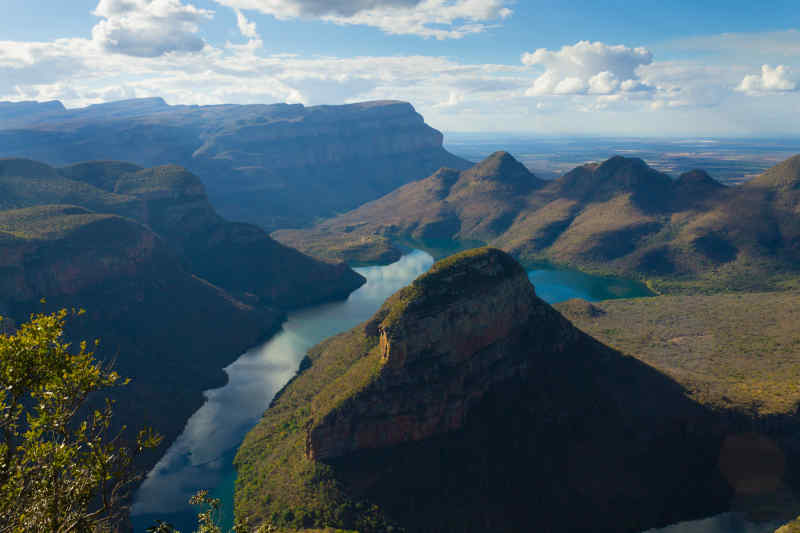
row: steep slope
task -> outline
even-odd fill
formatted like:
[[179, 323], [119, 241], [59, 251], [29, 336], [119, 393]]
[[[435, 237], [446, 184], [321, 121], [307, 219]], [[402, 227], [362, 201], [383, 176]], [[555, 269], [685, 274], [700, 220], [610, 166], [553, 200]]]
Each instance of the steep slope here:
[[[132, 426], [151, 424], [170, 441], [175, 438], [189, 416], [203, 401], [202, 390], [220, 385], [224, 380], [222, 368], [240, 353], [274, 330], [283, 316], [278, 311], [245, 305], [224, 291], [190, 274], [164, 241], [147, 228], [128, 219], [108, 214], [98, 214], [76, 206], [44, 206], [0, 212], [0, 297], [4, 314], [19, 322], [26, 320], [30, 313], [67, 307], [85, 309], [87, 314], [69, 324], [71, 339], [101, 339], [99, 358], [113, 362], [121, 375], [133, 377], [132, 384], [118, 391], [116, 411], [119, 419]], [[38, 300], [48, 298], [45, 305]]]
[[60, 165], [95, 159], [118, 159], [148, 167], [176, 163], [199, 175], [207, 187], [213, 204], [225, 218], [258, 224], [266, 228], [293, 227], [352, 208], [383, 195], [412, 180], [426, 176], [443, 166], [465, 169], [468, 163], [443, 150], [441, 133], [428, 126], [408, 103], [392, 101], [369, 102], [339, 106], [266, 105], [170, 106], [158, 98], [107, 103], [69, 110], [43, 104], [5, 104], [0, 109], [0, 156], [26, 157]]
[[389, 239], [406, 238], [429, 242], [459, 240], [488, 242], [502, 234], [509, 228], [518, 213], [525, 208], [527, 196], [543, 187], [544, 183], [506, 152], [496, 152], [482, 162], [463, 172], [443, 167], [428, 178], [408, 184], [378, 200], [369, 203], [355, 210], [325, 222], [310, 230], [282, 230], [273, 234], [277, 239], [311, 254], [329, 258], [340, 258], [356, 262], [395, 257], [387, 252]]
[[443, 260], [405, 289], [392, 296], [371, 320], [312, 349], [304, 369], [282, 392], [238, 451], [237, 516], [289, 528], [331, 526], [357, 529], [363, 533], [382, 531], [637, 531], [725, 508], [731, 490], [716, 467], [726, 429], [712, 413], [688, 398], [681, 386], [654, 369], [592, 340], [537, 297], [522, 267], [503, 251], [480, 248]]
[[385, 197], [306, 230], [275, 231], [275, 238], [316, 256], [361, 261], [392, 258], [392, 241], [444, 239], [468, 244], [478, 242], [500, 247], [526, 263], [545, 261], [596, 271], [647, 279], [660, 292], [777, 289], [796, 277], [800, 256], [800, 194], [798, 174], [800, 156], [788, 160], [742, 187], [725, 187], [702, 171], [687, 172], [675, 180], [648, 167], [642, 160], [616, 156], [605, 162], [581, 166], [552, 182], [507, 194], [520, 178], [513, 172], [498, 171], [494, 181], [504, 186], [459, 198], [454, 184], [470, 172], [479, 172], [491, 159], [461, 174], [443, 169], [431, 177], [406, 186]]
[[262, 230], [254, 226], [227, 222], [217, 214], [209, 202], [203, 185], [197, 177], [180, 167], [170, 166], [142, 169], [131, 164], [114, 162], [91, 162], [78, 164], [57, 170], [43, 164], [21, 159], [0, 159], [0, 186], [8, 192], [2, 203], [11, 208], [55, 203], [79, 205], [97, 212], [127, 216], [147, 225], [162, 237], [185, 262], [190, 271], [217, 285], [242, 296], [246, 294], [257, 297], [262, 304], [287, 309], [322, 301], [343, 297], [363, 283], [363, 278], [343, 265], [331, 264], [315, 260], [274, 241]]

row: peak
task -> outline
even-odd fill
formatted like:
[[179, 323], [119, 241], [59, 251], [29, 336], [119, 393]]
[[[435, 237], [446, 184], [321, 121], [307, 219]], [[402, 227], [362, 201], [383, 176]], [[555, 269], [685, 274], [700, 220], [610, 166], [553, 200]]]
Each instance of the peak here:
[[725, 186], [721, 183], [717, 181], [704, 170], [697, 169], [681, 174], [675, 183], [677, 188], [691, 187], [692, 188], [702, 187], [710, 189], [724, 188]]
[[615, 155], [604, 162], [597, 167], [598, 171], [614, 172], [622, 168], [643, 169], [650, 169], [650, 168], [645, 161], [639, 158], [633, 158]]
[[526, 189], [539, 188], [544, 182], [533, 174], [521, 163], [506, 151], [498, 151], [464, 172], [464, 176], [471, 181], [491, 181]]
[[436, 283], [443, 280], [455, 281], [454, 276], [467, 275], [471, 277], [485, 279], [491, 281], [526, 273], [520, 264], [509, 254], [496, 248], [484, 247], [465, 251], [436, 262], [428, 273], [421, 276], [413, 283], [427, 283], [430, 278], [435, 278]]
[[514, 278], [523, 279], [533, 294], [533, 288], [527, 280], [526, 272], [518, 262], [508, 254], [495, 248], [478, 248], [459, 253], [439, 261], [426, 273], [416, 279], [412, 284], [398, 292], [389, 299], [379, 313], [384, 325], [394, 322], [401, 316], [417, 310], [427, 310], [449, 305], [456, 301], [474, 296]]

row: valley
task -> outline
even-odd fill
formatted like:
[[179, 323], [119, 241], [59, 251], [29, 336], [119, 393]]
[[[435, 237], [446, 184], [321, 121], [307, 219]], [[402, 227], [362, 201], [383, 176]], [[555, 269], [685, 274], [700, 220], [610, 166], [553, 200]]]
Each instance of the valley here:
[[[101, 353], [134, 382], [114, 395], [118, 419], [137, 426], [147, 422], [165, 435], [167, 445], [141, 462], [151, 472], [136, 493], [131, 524], [139, 532], [159, 518], [190, 532], [197, 516], [186, 500], [203, 488], [223, 503], [223, 526], [232, 528], [234, 515], [292, 531], [328, 526], [360, 531], [520, 531], [533, 508], [539, 525], [548, 530], [711, 531], [721, 527], [750, 528], [761, 533], [800, 514], [794, 495], [798, 478], [796, 354], [800, 156], [790, 157], [747, 180], [718, 179], [699, 169], [669, 176], [638, 158], [620, 156], [579, 166], [554, 179], [541, 179], [509, 152], [497, 151], [474, 165], [443, 150], [442, 137], [406, 104], [385, 101], [323, 108], [296, 106], [173, 107], [153, 98], [70, 110], [54, 105], [5, 108], [6, 152], [45, 155], [59, 167], [19, 156], [0, 159], [0, 308], [6, 333], [32, 312], [70, 306], [89, 311], [67, 329], [69, 339], [88, 338], [100, 330]], [[261, 168], [267, 159], [280, 167], [285, 188], [263, 196], [275, 176]], [[175, 142], [197, 143], [206, 143], [189, 158], [178, 157]], [[77, 161], [81, 155], [104, 159], [103, 151], [153, 166], [117, 161]], [[119, 139], [124, 126], [134, 142], [102, 146], [98, 136]], [[306, 164], [292, 151], [307, 134], [317, 142], [302, 149]], [[395, 132], [393, 141], [369, 133], [376, 123]], [[584, 507], [585, 515], [571, 514], [564, 502]], [[366, 158], [351, 151], [362, 144], [372, 146]], [[221, 118], [218, 132], [202, 125]], [[157, 138], [165, 152], [152, 152]]]

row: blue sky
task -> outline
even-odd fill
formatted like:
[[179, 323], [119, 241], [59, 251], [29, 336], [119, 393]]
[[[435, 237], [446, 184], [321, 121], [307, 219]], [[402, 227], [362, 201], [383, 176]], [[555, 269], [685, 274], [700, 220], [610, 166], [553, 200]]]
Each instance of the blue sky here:
[[746, 136], [800, 134], [796, 126], [800, 100], [800, 14], [796, 2], [686, 1], [587, 1], [556, 2], [495, 0], [69, 0], [3, 0], [0, 7], [0, 100], [61, 100], [69, 107], [128, 97], [163, 96], [169, 103], [267, 103], [286, 101], [315, 105], [383, 98], [409, 100], [433, 126], [450, 131], [508, 131], [547, 134]]

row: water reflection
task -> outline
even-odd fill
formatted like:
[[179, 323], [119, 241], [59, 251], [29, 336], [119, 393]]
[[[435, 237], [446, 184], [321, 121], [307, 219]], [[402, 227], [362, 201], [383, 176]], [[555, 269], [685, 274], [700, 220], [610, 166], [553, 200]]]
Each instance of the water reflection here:
[[232, 459], [245, 434], [255, 425], [275, 394], [296, 372], [308, 349], [326, 338], [348, 329], [370, 318], [386, 298], [429, 269], [434, 259], [425, 252], [414, 251], [391, 265], [356, 269], [367, 278], [367, 283], [343, 302], [331, 303], [291, 314], [279, 333], [266, 343], [247, 352], [225, 369], [229, 379], [227, 386], [205, 392], [207, 401], [188, 421], [183, 432], [149, 474], [138, 492], [133, 510], [135, 530], [140, 531], [152, 524], [154, 518], [166, 519], [183, 531], [191, 531], [193, 514], [187, 504], [189, 497], [200, 488], [217, 488], [214, 495], [222, 498], [230, 511], [234, 474]]

